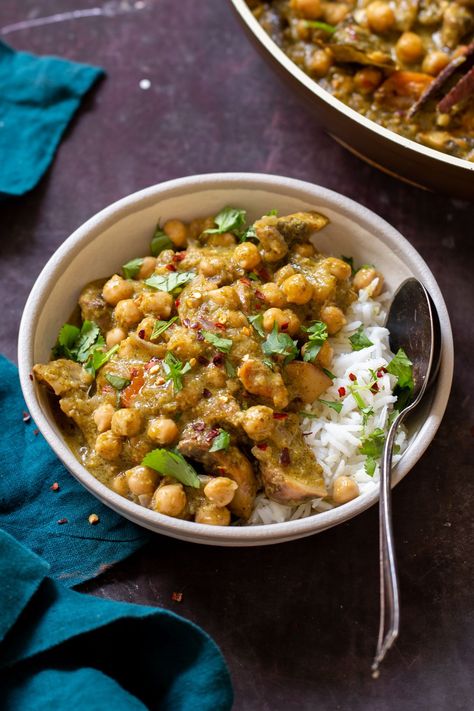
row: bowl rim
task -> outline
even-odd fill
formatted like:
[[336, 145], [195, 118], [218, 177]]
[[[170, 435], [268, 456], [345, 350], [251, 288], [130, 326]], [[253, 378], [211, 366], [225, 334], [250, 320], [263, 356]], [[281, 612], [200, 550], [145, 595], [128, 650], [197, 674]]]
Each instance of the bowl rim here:
[[[405, 149], [426, 157], [454, 166], [463, 170], [468, 174], [474, 171], [474, 162], [459, 158], [428, 147], [382, 126], [372, 120], [367, 118], [338, 99], [320, 85], [294, 63], [266, 32], [252, 13], [245, 0], [230, 0], [236, 11], [251, 31], [268, 52], [292, 75], [312, 93], [336, 110], [367, 129], [378, 134], [396, 146], [402, 145]], [[343, 142], [350, 150], [354, 149]]]
[[37, 393], [38, 385], [29, 378], [33, 364], [33, 349], [35, 329], [38, 317], [49, 295], [49, 286], [61, 272], [63, 263], [72, 259], [88, 244], [104, 231], [129, 215], [156, 204], [159, 200], [180, 197], [202, 191], [242, 189], [267, 191], [325, 205], [329, 209], [334, 209], [372, 234], [417, 273], [431, 294], [439, 314], [442, 330], [442, 360], [437, 383], [433, 388], [430, 409], [415, 438], [394, 471], [393, 487], [408, 473], [425, 451], [436, 433], [447, 405], [453, 374], [453, 342], [448, 312], [436, 280], [418, 252], [395, 228], [364, 206], [338, 193], [307, 182], [281, 176], [251, 173], [213, 173], [174, 179], [138, 191], [111, 204], [89, 219], [69, 236], [49, 259], [33, 286], [25, 306], [19, 329], [18, 356], [20, 381], [28, 410], [48, 443], [65, 466], [86, 489], [112, 509], [144, 527], [176, 538], [213, 545], [241, 546], [270, 544], [311, 535], [348, 520], [374, 504], [378, 498], [378, 488], [340, 507], [298, 520], [257, 526], [219, 527], [171, 518], [141, 507], [114, 492], [95, 478], [75, 457], [60, 435], [59, 430], [51, 425], [43, 411]]

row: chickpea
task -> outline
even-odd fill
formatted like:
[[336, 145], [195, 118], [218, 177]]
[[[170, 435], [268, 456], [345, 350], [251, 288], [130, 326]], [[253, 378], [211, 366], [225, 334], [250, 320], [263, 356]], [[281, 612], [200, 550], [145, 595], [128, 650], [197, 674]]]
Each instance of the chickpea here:
[[105, 403], [96, 408], [93, 415], [93, 418], [96, 425], [99, 433], [105, 432], [105, 431], [110, 429], [111, 425], [112, 417], [115, 411], [114, 407], [110, 404]]
[[[329, 345], [328, 341], [324, 341], [316, 357], [315, 362], [324, 368], [329, 368], [332, 362], [333, 354], [333, 348]], [[304, 344], [301, 351], [303, 356], [310, 346], [310, 342]]]
[[156, 320], [154, 317], [148, 316], [141, 320], [136, 329], [136, 333], [138, 337], [144, 340], [150, 340], [154, 327]]
[[179, 431], [177, 426], [172, 419], [159, 417], [151, 420], [148, 425], [147, 432], [147, 436], [154, 442], [158, 444], [165, 445], [171, 444], [178, 437]]
[[393, 11], [389, 5], [381, 0], [375, 0], [370, 3], [366, 9], [368, 23], [371, 30], [379, 35], [389, 31], [394, 27], [396, 19]]
[[127, 480], [128, 486], [131, 493], [137, 496], [145, 494], [152, 494], [156, 488], [159, 476], [158, 472], [146, 466], [137, 466], [125, 472], [125, 476]]
[[325, 77], [333, 63], [331, 51], [324, 49], [316, 49], [311, 56], [308, 62], [308, 70], [317, 77]]
[[340, 2], [329, 2], [324, 4], [324, 17], [325, 21], [332, 25], [337, 25], [345, 19], [349, 12], [350, 8], [348, 4]]
[[220, 234], [213, 234], [207, 237], [207, 244], [211, 246], [215, 246], [230, 247], [235, 245], [236, 241], [235, 236], [231, 233], [224, 233]]
[[433, 76], [438, 75], [447, 65], [450, 61], [449, 56], [445, 53], [441, 51], [432, 51], [427, 54], [424, 59], [422, 65], [422, 71]]
[[201, 259], [199, 266], [199, 271], [203, 276], [208, 277], [214, 276], [221, 272], [222, 268], [222, 263], [220, 258], [211, 257]]
[[120, 327], [130, 328], [137, 324], [143, 316], [142, 312], [133, 299], [126, 299], [118, 302], [114, 311], [115, 318]]
[[323, 277], [318, 278], [316, 282], [313, 286], [313, 299], [318, 303], [323, 303], [327, 300], [332, 297], [337, 285], [337, 279], [332, 275], [325, 273]]
[[336, 306], [325, 306], [321, 309], [320, 316], [322, 321], [326, 324], [329, 335], [333, 335], [340, 331], [342, 327], [346, 324], [346, 319], [341, 309]]
[[186, 494], [181, 484], [169, 484], [158, 488], [153, 497], [151, 505], [154, 510], [162, 514], [173, 517], [178, 517], [183, 514], [187, 503], [187, 499]]
[[226, 526], [230, 524], [231, 517], [230, 512], [226, 507], [219, 507], [212, 503], [208, 503], [201, 506], [197, 511], [195, 515], [195, 522], [210, 525], [215, 525]]
[[308, 242], [309, 243], [304, 243], [296, 245], [293, 249], [294, 253], [307, 258], [314, 256], [316, 250], [312, 244]]
[[374, 67], [364, 67], [356, 72], [353, 78], [355, 87], [361, 94], [366, 95], [373, 93], [383, 80], [383, 73], [378, 69]]
[[95, 451], [104, 459], [111, 461], [116, 459], [120, 456], [122, 448], [122, 442], [120, 438], [110, 430], [99, 434], [95, 443]]
[[257, 246], [251, 242], [244, 242], [235, 248], [233, 256], [234, 260], [244, 269], [248, 271], [253, 269], [260, 263], [261, 259]]
[[317, 19], [321, 17], [322, 13], [321, 0], [291, 0], [290, 7], [301, 15], [304, 19]]
[[156, 258], [150, 256], [146, 256], [143, 260], [142, 264], [136, 278], [142, 280], [148, 278], [154, 272], [156, 265]]
[[121, 301], [125, 299], [129, 299], [134, 293], [134, 289], [133, 284], [125, 280], [119, 275], [115, 274], [105, 283], [102, 292], [103, 297], [108, 304], [115, 306]]
[[287, 278], [297, 273], [291, 265], [287, 264], [279, 269], [274, 275], [274, 280], [279, 287]]
[[272, 435], [275, 425], [275, 421], [273, 417], [273, 410], [269, 407], [261, 405], [257, 405], [249, 408], [243, 412], [242, 419], [242, 426], [248, 436], [255, 441], [261, 441], [266, 439]]
[[260, 291], [265, 299], [265, 302], [274, 307], [282, 307], [286, 305], [286, 297], [276, 284], [272, 282], [268, 282], [260, 287]]
[[144, 314], [151, 314], [161, 319], [168, 319], [171, 313], [173, 306], [173, 297], [168, 293], [160, 291], [155, 292], [146, 292], [140, 295], [140, 296], [137, 300], [139, 307]]
[[127, 477], [125, 472], [121, 472], [115, 476], [112, 481], [112, 487], [115, 492], [123, 496], [127, 496], [129, 492]]
[[218, 305], [233, 309], [238, 309], [240, 306], [240, 301], [234, 287], [230, 286], [224, 286], [220, 288], [211, 290], [207, 294], [208, 298]]
[[341, 259], [330, 257], [324, 261], [324, 266], [327, 268], [331, 275], [335, 276], [337, 279], [342, 281], [347, 279], [351, 276], [352, 272], [351, 266], [346, 262]]
[[231, 502], [238, 487], [236, 482], [226, 477], [217, 477], [211, 480], [204, 488], [204, 493], [210, 502], [214, 504], [218, 507], [222, 507], [226, 506]]
[[176, 247], [180, 248], [186, 246], [187, 242], [188, 233], [188, 229], [184, 223], [179, 220], [173, 219], [168, 221], [163, 225], [163, 230]]
[[372, 287], [371, 296], [374, 297], [379, 296], [383, 288], [384, 279], [381, 273], [377, 271], [374, 267], [368, 266], [370, 267], [363, 267], [356, 272], [353, 281], [353, 287], [358, 292], [362, 289], [366, 289], [372, 284], [375, 279], [379, 279], [377, 285]]
[[121, 343], [126, 337], [126, 332], [122, 328], [118, 327], [114, 327], [107, 332], [106, 337], [106, 344], [108, 349], [112, 348], [113, 346]]
[[397, 56], [400, 61], [410, 65], [421, 60], [425, 52], [422, 39], [419, 35], [413, 32], [404, 32], [398, 40], [395, 47]]
[[277, 308], [271, 308], [264, 312], [262, 321], [264, 330], [270, 332], [273, 328], [275, 322], [279, 330], [283, 330], [291, 335], [293, 335], [299, 330], [300, 324], [298, 317], [289, 309], [282, 310]]
[[346, 476], [343, 475], [336, 478], [333, 487], [333, 499], [336, 504], [342, 504], [354, 499], [359, 495], [359, 487], [355, 481]]
[[313, 293], [313, 289], [311, 285], [302, 274], [295, 274], [284, 281], [281, 286], [281, 289], [290, 303], [300, 304], [306, 304], [311, 300]]
[[137, 435], [140, 431], [142, 427], [142, 416], [138, 410], [131, 408], [122, 408], [114, 412], [112, 419], [111, 426], [112, 432], [116, 435], [124, 436], [128, 437]]

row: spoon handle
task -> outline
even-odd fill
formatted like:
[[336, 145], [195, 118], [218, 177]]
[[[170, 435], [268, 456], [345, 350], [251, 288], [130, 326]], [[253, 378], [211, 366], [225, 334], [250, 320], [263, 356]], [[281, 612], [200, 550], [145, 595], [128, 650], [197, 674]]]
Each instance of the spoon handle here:
[[376, 674], [380, 664], [398, 636], [399, 628], [400, 612], [398, 578], [392, 524], [391, 485], [392, 454], [396, 432], [402, 418], [399, 416], [393, 423], [388, 434], [384, 447], [381, 465], [380, 498], [379, 502], [380, 590], [380, 616], [378, 640], [376, 654], [372, 666], [372, 671]]

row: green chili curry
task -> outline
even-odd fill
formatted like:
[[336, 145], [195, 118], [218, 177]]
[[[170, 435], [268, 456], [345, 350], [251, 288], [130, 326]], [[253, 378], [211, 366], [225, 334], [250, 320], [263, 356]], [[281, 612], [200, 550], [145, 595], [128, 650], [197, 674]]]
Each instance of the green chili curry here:
[[36, 378], [51, 389], [59, 402], [64, 432], [77, 457], [94, 476], [125, 497], [164, 514], [203, 523], [228, 526], [232, 519], [244, 522], [252, 512], [257, 491], [262, 490], [277, 503], [295, 504], [327, 495], [321, 468], [300, 429], [300, 412], [306, 403], [313, 403], [331, 384], [332, 349], [326, 339], [345, 325], [344, 313], [360, 289], [372, 285], [373, 296], [381, 292], [383, 276], [368, 265], [354, 274], [349, 262], [317, 252], [309, 237], [325, 227], [329, 219], [313, 211], [278, 217], [274, 211], [245, 228], [245, 211], [227, 207], [216, 216], [187, 223], [172, 219], [156, 231], [151, 244], [152, 256], [134, 259], [122, 267], [123, 274], [86, 285], [80, 296], [78, 320], [62, 327], [50, 362], [33, 367]]
[[361, 114], [387, 128], [427, 146], [470, 161], [474, 161], [474, 0], [342, 0], [274, 0], [270, 2], [247, 0], [258, 20], [272, 38], [296, 64], [316, 80], [323, 88]]

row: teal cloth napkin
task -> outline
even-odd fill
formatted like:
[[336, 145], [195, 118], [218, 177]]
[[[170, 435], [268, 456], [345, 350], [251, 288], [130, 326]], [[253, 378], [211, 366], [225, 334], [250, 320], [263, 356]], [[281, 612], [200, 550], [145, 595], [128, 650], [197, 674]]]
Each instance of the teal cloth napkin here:
[[0, 40], [0, 193], [11, 196], [21, 195], [30, 190], [36, 185], [49, 166], [63, 134], [84, 96], [104, 72], [99, 68], [50, 56], [38, 57], [29, 53], [16, 51]]
[[[102, 572], [108, 567], [128, 556], [150, 538], [151, 534], [131, 523], [103, 505], [83, 488], [69, 473], [57, 458], [37, 429], [32, 419], [24, 421], [25, 406], [19, 384], [17, 367], [0, 355], [0, 488], [0, 527], [19, 540], [50, 564], [52, 576], [68, 586], [73, 586]], [[87, 519], [93, 512], [99, 516], [99, 522], [94, 526]], [[60, 486], [56, 492], [50, 489], [56, 482]]]
[[81, 594], [62, 586], [48, 576], [49, 565], [4, 532], [0, 531], [0, 683], [3, 710], [8, 711], [143, 711], [147, 709], [163, 711], [228, 711], [232, 705], [232, 690], [226, 665], [216, 645], [201, 629], [168, 611], [126, 603], [114, 602]]

